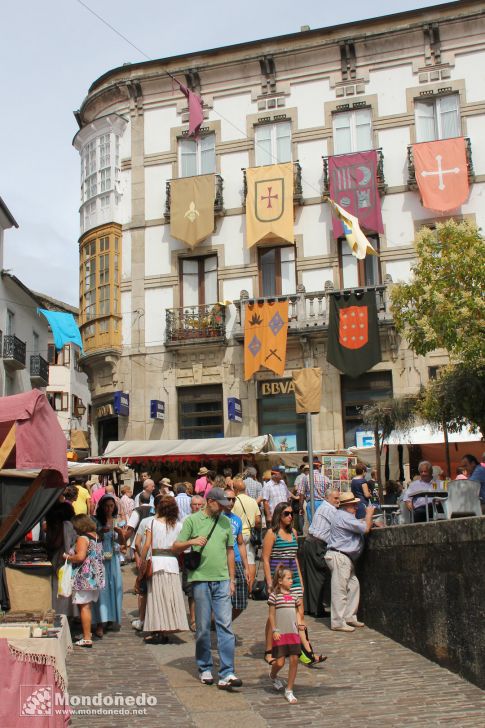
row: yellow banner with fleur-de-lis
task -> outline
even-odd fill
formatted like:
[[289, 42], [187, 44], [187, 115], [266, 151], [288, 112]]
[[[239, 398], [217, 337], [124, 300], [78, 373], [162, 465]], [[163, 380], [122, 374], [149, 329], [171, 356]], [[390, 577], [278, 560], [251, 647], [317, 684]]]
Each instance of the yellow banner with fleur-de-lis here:
[[281, 376], [285, 370], [288, 321], [288, 300], [283, 301], [268, 301], [246, 304], [245, 315], [244, 358], [245, 374], [245, 380], [249, 379], [263, 366]]
[[170, 219], [170, 232], [173, 237], [186, 243], [192, 248], [213, 233], [214, 225], [215, 176], [211, 174], [172, 180], [170, 184], [171, 190]]

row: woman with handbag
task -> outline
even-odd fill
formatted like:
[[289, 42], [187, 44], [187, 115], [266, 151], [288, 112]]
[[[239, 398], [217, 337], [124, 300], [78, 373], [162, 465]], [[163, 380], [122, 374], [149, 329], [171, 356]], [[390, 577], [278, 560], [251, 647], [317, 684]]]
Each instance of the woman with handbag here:
[[[145, 637], [146, 643], [167, 644], [168, 640], [167, 633], [189, 630], [179, 571], [179, 561], [171, 549], [182, 528], [182, 523], [178, 521], [178, 508], [176, 500], [169, 496], [163, 496], [157, 504], [156, 513], [150, 529], [146, 531], [146, 536], [141, 557], [148, 588], [144, 627], [144, 631], [151, 634]], [[151, 549], [151, 559], [146, 559]]]
[[98, 502], [95, 519], [97, 524], [97, 531], [102, 541], [103, 555], [103, 563], [105, 568], [106, 580], [105, 588], [101, 591], [99, 599], [94, 608], [93, 621], [96, 625], [95, 633], [99, 640], [103, 638], [105, 627], [118, 629], [121, 624], [122, 618], [122, 597], [123, 593], [120, 554], [120, 546], [124, 544], [124, 539], [122, 530], [114, 525], [114, 520], [118, 514], [118, 510], [115, 498], [110, 494], [105, 494]]

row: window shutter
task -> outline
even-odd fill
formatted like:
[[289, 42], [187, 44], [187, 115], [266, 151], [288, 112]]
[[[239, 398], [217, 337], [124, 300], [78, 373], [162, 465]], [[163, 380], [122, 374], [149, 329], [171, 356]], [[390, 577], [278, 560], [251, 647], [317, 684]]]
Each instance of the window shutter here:
[[282, 122], [275, 124], [276, 148], [276, 158], [278, 163], [290, 162], [292, 159], [291, 144], [291, 126], [290, 122]]
[[355, 142], [353, 151], [365, 151], [373, 148], [371, 117], [371, 109], [367, 108], [365, 109], [361, 109], [354, 112], [355, 126]]
[[265, 124], [255, 127], [255, 154], [256, 166], [261, 166], [273, 164], [271, 148], [271, 124]]
[[181, 177], [195, 176], [197, 173], [197, 148], [195, 140], [184, 139], [179, 140], [180, 150], [180, 173]]
[[69, 394], [66, 392], [62, 392], [62, 411], [69, 411]]
[[295, 251], [294, 247], [285, 247], [280, 248], [281, 264], [281, 295], [290, 295], [296, 292], [295, 256]]
[[440, 133], [440, 138], [444, 139], [461, 136], [460, 119], [459, 111], [458, 94], [452, 94], [454, 95], [444, 96], [436, 100], [439, 109]]
[[201, 157], [200, 166], [200, 174], [210, 174], [214, 173], [216, 168], [215, 159], [215, 134], [210, 134], [200, 138], [200, 153]]

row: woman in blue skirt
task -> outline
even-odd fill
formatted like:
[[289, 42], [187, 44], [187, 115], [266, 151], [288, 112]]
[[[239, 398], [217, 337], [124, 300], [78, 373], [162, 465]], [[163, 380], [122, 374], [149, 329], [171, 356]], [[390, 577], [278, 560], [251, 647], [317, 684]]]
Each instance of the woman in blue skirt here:
[[116, 501], [113, 495], [107, 494], [100, 499], [95, 514], [98, 534], [102, 540], [103, 548], [103, 562], [105, 569], [105, 588], [100, 592], [99, 601], [94, 605], [93, 621], [96, 625], [95, 635], [102, 639], [105, 628], [120, 628], [122, 616], [122, 578], [120, 560], [120, 547], [124, 542], [122, 531], [113, 524], [118, 512]]

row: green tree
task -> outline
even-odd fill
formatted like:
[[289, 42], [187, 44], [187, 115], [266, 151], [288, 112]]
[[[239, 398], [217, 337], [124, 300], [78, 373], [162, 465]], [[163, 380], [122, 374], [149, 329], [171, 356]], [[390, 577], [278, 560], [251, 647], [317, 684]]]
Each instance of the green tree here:
[[445, 348], [453, 361], [461, 361], [473, 367], [484, 366], [485, 306], [485, 241], [473, 223], [449, 221], [437, 224], [436, 230], [425, 228], [418, 233], [416, 241], [417, 262], [413, 268], [413, 280], [408, 283], [396, 284], [391, 291], [391, 309], [397, 330], [406, 338], [411, 349], [421, 356], [439, 348]]
[[374, 434], [375, 446], [376, 467], [378, 478], [379, 497], [382, 503], [383, 497], [381, 465], [381, 455], [383, 443], [390, 435], [392, 431], [396, 429], [404, 431], [410, 428], [414, 422], [415, 414], [416, 398], [412, 397], [404, 397], [400, 398], [393, 398], [375, 402], [362, 408], [362, 414], [365, 425], [372, 429]]

